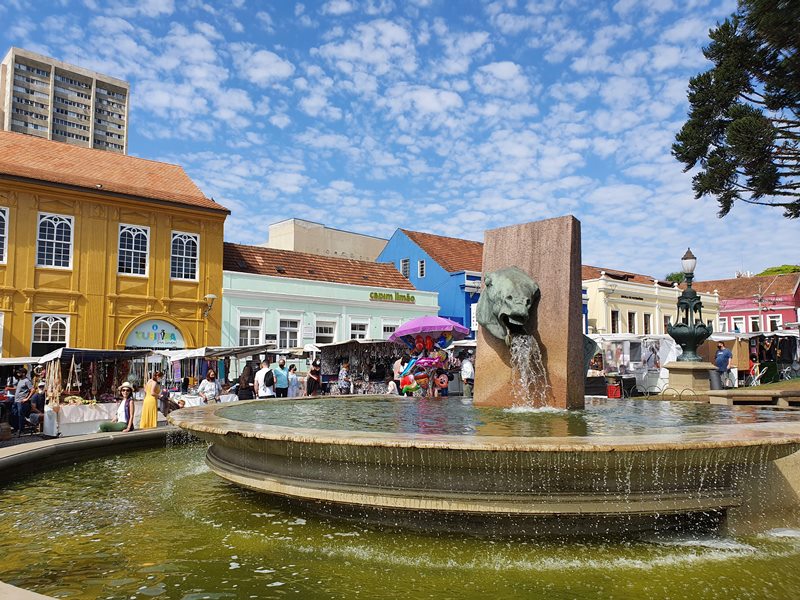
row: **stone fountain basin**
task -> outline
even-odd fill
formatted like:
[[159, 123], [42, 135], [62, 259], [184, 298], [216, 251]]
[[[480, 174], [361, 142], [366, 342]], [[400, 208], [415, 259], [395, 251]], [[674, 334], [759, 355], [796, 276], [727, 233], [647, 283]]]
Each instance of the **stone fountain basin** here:
[[767, 464], [800, 450], [800, 421], [693, 426], [672, 434], [620, 436], [550, 437], [504, 437], [382, 433], [320, 429], [301, 429], [231, 420], [220, 415], [221, 404], [179, 410], [171, 414], [168, 421], [211, 443], [206, 458], [209, 467], [221, 477], [237, 485], [275, 495], [352, 509], [435, 514], [564, 517], [579, 519], [615, 518], [627, 528], [669, 515], [720, 514], [743, 503], [741, 489], [765, 478]]

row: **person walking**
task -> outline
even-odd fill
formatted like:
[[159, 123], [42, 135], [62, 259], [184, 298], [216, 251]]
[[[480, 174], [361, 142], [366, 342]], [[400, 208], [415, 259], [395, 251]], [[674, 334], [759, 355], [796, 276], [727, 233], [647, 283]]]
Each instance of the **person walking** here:
[[239, 400], [249, 400], [255, 398], [254, 378], [251, 365], [248, 363], [244, 368], [239, 377], [238, 384], [237, 395]]
[[145, 386], [145, 397], [143, 402], [142, 413], [140, 424], [140, 429], [148, 429], [157, 427], [157, 416], [158, 412], [157, 405], [157, 399], [160, 395], [161, 389], [161, 380], [163, 373], [157, 370], [148, 381]]
[[274, 386], [275, 381], [273, 372], [269, 368], [267, 360], [263, 360], [260, 364], [261, 367], [255, 376], [255, 380], [254, 387], [256, 391], [257, 398], [262, 399], [275, 397]]
[[351, 393], [351, 389], [352, 383], [349, 371], [350, 366], [349, 362], [343, 362], [338, 375], [337, 386], [339, 390], [340, 394], [346, 395]]
[[288, 397], [300, 397], [300, 381], [297, 374], [297, 367], [293, 363], [288, 369]]
[[221, 393], [221, 387], [219, 382], [216, 378], [216, 373], [214, 369], [209, 369], [205, 379], [200, 384], [197, 391], [198, 395], [202, 398], [204, 403], [216, 403]]
[[461, 374], [463, 386], [463, 397], [472, 397], [474, 381], [474, 369], [469, 354], [466, 353], [462, 353], [461, 358]]
[[720, 341], [717, 344], [717, 351], [715, 357], [715, 364], [719, 373], [723, 387], [734, 387], [731, 378], [732, 352], [724, 346], [724, 342]]
[[306, 379], [306, 394], [309, 396], [315, 396], [319, 394], [321, 389], [321, 364], [319, 359], [315, 359], [312, 364]]
[[278, 365], [275, 369], [273, 369], [275, 380], [275, 395], [278, 397], [288, 397], [289, 380], [288, 378], [289, 372], [285, 365], [285, 359], [280, 358]]
[[121, 397], [118, 406], [116, 420], [100, 423], [99, 432], [126, 432], [134, 430], [135, 402], [133, 398], [133, 389], [130, 383], [126, 381], [117, 389]]

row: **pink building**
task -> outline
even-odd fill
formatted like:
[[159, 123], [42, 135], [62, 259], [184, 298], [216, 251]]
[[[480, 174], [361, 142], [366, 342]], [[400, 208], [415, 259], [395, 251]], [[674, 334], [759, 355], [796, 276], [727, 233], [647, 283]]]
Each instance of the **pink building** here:
[[693, 287], [699, 292], [718, 292], [720, 300], [718, 321], [714, 329], [717, 333], [728, 332], [753, 333], [783, 330], [791, 322], [796, 329], [800, 316], [800, 272], [784, 275], [770, 276], [744, 277], [731, 279], [693, 282]]

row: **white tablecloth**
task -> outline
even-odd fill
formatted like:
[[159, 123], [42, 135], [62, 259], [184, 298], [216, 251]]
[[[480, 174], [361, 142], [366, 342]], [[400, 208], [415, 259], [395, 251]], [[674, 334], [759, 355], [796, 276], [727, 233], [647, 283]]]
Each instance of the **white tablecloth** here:
[[[43, 431], [45, 435], [54, 437], [60, 434], [64, 436], [78, 435], [98, 432], [100, 423], [114, 420], [117, 415], [118, 403], [98, 403], [85, 405], [71, 405], [63, 404], [59, 406], [58, 413], [54, 411], [52, 406], [48, 404], [45, 408], [45, 417]], [[134, 427], [138, 429], [141, 417], [143, 401], [135, 401]], [[165, 421], [165, 417], [159, 412], [157, 416], [159, 421]]]

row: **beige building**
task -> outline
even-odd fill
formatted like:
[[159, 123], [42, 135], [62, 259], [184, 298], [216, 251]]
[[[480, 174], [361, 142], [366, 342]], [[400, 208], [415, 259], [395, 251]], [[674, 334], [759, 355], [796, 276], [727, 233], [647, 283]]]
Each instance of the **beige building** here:
[[89, 148], [102, 149], [127, 154], [129, 92], [131, 88], [127, 82], [12, 46], [0, 65], [0, 129], [27, 134]]
[[318, 223], [297, 219], [290, 219], [270, 224], [268, 240], [263, 246], [274, 249], [295, 251], [319, 255], [366, 261], [375, 261], [387, 243], [386, 239], [330, 228]]
[[[588, 297], [588, 333], [609, 334], [617, 334], [656, 335], [667, 334], [666, 325], [675, 321], [677, 310], [677, 300], [682, 290], [674, 284], [643, 275], [628, 272], [605, 269], [584, 265], [582, 269], [582, 285]], [[719, 313], [719, 295], [710, 293], [699, 293], [703, 306], [703, 319], [711, 325], [716, 325]]]

